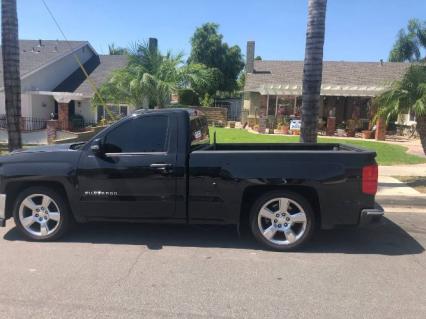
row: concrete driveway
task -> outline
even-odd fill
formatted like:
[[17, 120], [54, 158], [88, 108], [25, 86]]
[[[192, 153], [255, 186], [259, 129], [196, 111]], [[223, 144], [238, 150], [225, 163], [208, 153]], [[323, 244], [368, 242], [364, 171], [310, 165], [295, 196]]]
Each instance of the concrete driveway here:
[[312, 243], [301, 252], [281, 253], [266, 251], [249, 239], [239, 239], [233, 227], [203, 227], [120, 224], [95, 224], [81, 225], [61, 242], [49, 243], [33, 243], [24, 241], [10, 221], [7, 227], [0, 230], [0, 318], [212, 318], [317, 318], [424, 318], [426, 311], [426, 255], [423, 248], [426, 244], [426, 214], [412, 210], [389, 214], [383, 224], [361, 228], [318, 232]]

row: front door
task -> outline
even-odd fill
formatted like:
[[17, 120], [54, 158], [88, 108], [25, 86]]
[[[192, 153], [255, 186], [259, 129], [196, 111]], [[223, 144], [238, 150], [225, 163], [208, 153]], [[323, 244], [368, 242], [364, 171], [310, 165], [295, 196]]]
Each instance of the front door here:
[[176, 133], [173, 137], [169, 132], [173, 132], [176, 128], [175, 118], [162, 114], [146, 114], [135, 117], [128, 118], [106, 132], [101, 138], [105, 154], [100, 156], [93, 154], [89, 147], [80, 162], [78, 173], [81, 213], [89, 217], [108, 218], [120, 218], [124, 219], [143, 218], [153, 219], [160, 218], [173, 218], [175, 211], [176, 180], [173, 170], [176, 163]]

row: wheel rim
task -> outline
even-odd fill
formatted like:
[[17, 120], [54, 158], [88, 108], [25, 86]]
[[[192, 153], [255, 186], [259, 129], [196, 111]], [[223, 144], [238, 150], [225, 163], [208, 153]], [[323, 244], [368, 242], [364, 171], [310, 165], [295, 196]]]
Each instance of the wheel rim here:
[[61, 214], [58, 206], [52, 198], [44, 194], [32, 194], [25, 198], [21, 203], [19, 210], [19, 219], [21, 224], [26, 231], [34, 236], [40, 237], [44, 237], [49, 235], [56, 231], [59, 226], [61, 219]]
[[305, 212], [301, 206], [295, 201], [291, 199], [283, 197], [279, 197], [270, 200], [262, 206], [258, 214], [258, 225], [260, 232], [265, 239], [274, 244], [284, 246], [293, 244], [299, 240], [305, 233], [307, 224], [307, 217]]

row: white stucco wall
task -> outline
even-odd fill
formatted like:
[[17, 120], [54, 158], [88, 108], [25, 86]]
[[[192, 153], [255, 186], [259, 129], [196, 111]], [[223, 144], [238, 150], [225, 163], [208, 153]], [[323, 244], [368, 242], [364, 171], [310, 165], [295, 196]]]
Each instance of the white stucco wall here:
[[5, 97], [4, 92], [0, 92], [0, 115], [7, 113], [5, 111]]
[[126, 115], [129, 115], [133, 113], [136, 109], [134, 106], [130, 105], [128, 107], [128, 114]]
[[[58, 60], [30, 75], [22, 75], [21, 88], [22, 92], [29, 91], [51, 91], [75, 71], [80, 67], [73, 54], [69, 54], [69, 55]], [[85, 46], [76, 51], [75, 53], [79, 58], [83, 65], [94, 53], [87, 44]]]
[[49, 119], [51, 113], [54, 113], [54, 99], [52, 96], [44, 95], [32, 94], [31, 96], [30, 94], [32, 108], [31, 106], [31, 117], [39, 119]]
[[[25, 94], [21, 94], [21, 113], [23, 117], [31, 117], [31, 95], [29, 94], [23, 93]], [[0, 115], [6, 114], [5, 105], [5, 97], [4, 92], [0, 92]]]
[[78, 114], [82, 115], [86, 121], [96, 121], [96, 108], [92, 107], [90, 99], [86, 99], [88, 100], [76, 101], [75, 102], [75, 113]]

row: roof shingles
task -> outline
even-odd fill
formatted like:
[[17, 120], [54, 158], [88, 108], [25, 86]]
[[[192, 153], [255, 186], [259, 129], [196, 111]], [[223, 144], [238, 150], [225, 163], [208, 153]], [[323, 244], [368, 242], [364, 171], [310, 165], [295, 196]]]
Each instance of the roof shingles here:
[[114, 71], [118, 69], [123, 68], [127, 65], [128, 57], [124, 55], [101, 55], [93, 57], [83, 65], [85, 68], [90, 78], [90, 82], [86, 77], [82, 70], [79, 68], [70, 76], [66, 79], [53, 90], [56, 92], [72, 92], [81, 94], [85, 96], [91, 96], [95, 93], [92, 88], [91, 82], [97, 87], [106, 82], [112, 73]]
[[[30, 73], [54, 60], [67, 55], [73, 50], [88, 44], [88, 41], [69, 41], [45, 40], [41, 40], [41, 46], [39, 40], [19, 40], [20, 60], [20, 74], [21, 78]], [[3, 87], [3, 63], [0, 63], [0, 87]], [[0, 59], [2, 59], [1, 46], [0, 48]]]
[[[385, 62], [382, 64], [379, 62], [356, 62], [334, 61], [324, 61], [323, 67], [322, 86], [330, 85], [349, 86], [369, 86], [378, 87], [385, 86], [392, 81], [400, 79], [403, 75], [408, 67], [410, 63], [395, 63]], [[247, 73], [244, 91], [249, 91], [258, 92], [263, 85], [296, 85], [301, 86], [303, 77], [303, 61], [255, 61], [255, 73]]]
[[[41, 40], [41, 46], [39, 40], [19, 40], [20, 54], [20, 74], [21, 78], [30, 73], [44, 66], [57, 59], [67, 56], [74, 50], [89, 44], [87, 41], [71, 41]], [[85, 68], [95, 86], [98, 87], [107, 80], [110, 75], [114, 70], [125, 67], [128, 60], [127, 56], [113, 55], [97, 55], [95, 51], [94, 54], [84, 65]], [[63, 80], [53, 91], [58, 92], [64, 92], [79, 93], [90, 98], [94, 93], [90, 83], [80, 68], [77, 68], [69, 77]], [[3, 66], [0, 62], [0, 87], [3, 87]], [[1, 57], [1, 46], [0, 48], [0, 59]]]

